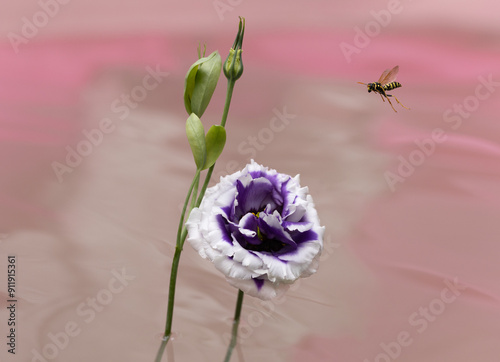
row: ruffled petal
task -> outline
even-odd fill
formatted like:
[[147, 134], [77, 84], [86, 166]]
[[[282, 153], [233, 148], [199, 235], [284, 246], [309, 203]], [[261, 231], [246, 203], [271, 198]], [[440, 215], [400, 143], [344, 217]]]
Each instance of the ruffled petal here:
[[299, 175], [293, 178], [262, 166], [252, 161], [243, 170], [221, 178], [218, 184], [208, 189], [199, 208], [193, 209], [186, 223], [188, 234], [187, 240], [202, 257], [213, 262], [216, 268], [223, 273], [230, 284], [253, 296], [263, 299], [270, 299], [285, 291], [298, 278], [312, 275], [317, 270], [323, 245], [324, 227], [321, 226], [312, 198], [308, 193], [308, 188], [300, 186]]
[[248, 280], [242, 280], [231, 278], [226, 278], [227, 281], [232, 285], [247, 294], [264, 300], [269, 300], [281, 295], [287, 291], [290, 286], [289, 284], [281, 283], [274, 283], [261, 279], [259, 283], [252, 279]]

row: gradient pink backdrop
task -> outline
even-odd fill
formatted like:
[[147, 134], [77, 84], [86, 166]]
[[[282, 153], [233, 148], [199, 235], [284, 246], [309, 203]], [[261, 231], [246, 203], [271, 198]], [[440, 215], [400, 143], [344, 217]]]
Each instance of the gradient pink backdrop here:
[[[245, 165], [249, 158], [292, 175], [300, 173], [302, 183], [309, 186], [326, 229], [325, 255], [319, 273], [301, 282], [282, 299], [265, 305], [248, 296], [244, 303], [240, 345], [232, 361], [455, 362], [500, 361], [500, 249], [498, 237], [500, 233], [500, 127], [499, 118], [500, 30], [498, 2], [489, 0], [470, 2], [402, 0], [386, 26], [347, 61], [339, 44], [353, 43], [356, 32], [387, 11], [390, 1], [301, 2], [279, 1], [71, 1], [59, 5], [45, 25], [15, 51], [11, 43], [12, 34], [22, 35], [23, 18], [32, 19], [49, 0], [3, 3], [0, 18], [0, 258], [1, 336], [7, 336], [6, 255], [17, 255], [17, 354], [10, 355], [2, 337], [1, 361], [30, 361], [73, 321], [80, 333], [61, 344], [51, 361], [153, 361], [164, 324], [169, 273], [179, 209], [193, 173], [192, 157], [184, 135], [183, 81], [200, 41], [225, 58], [234, 38], [239, 14], [248, 20], [244, 43], [244, 75], [237, 83], [228, 122], [228, 143], [214, 173], [221, 176]], [[222, 361], [237, 293], [216, 270], [187, 246], [182, 256], [174, 323], [175, 337], [167, 352], [171, 361]], [[103, 118], [111, 118], [114, 128], [60, 183], [51, 165], [65, 160], [68, 147], [75, 148]], [[396, 106], [397, 113], [356, 82], [374, 82], [384, 69], [399, 64], [401, 88], [393, 92], [411, 111]], [[110, 105], [142, 83], [149, 67], [169, 73], [122, 121]], [[387, 172], [397, 173], [419, 148], [418, 144], [426, 143], [428, 154], [392, 188], [386, 181]], [[204, 118], [205, 127], [219, 122], [225, 90], [223, 77]], [[263, 132], [278, 112], [291, 114], [291, 124], [266, 139]], [[130, 277], [119, 292], [108, 294], [117, 272], [125, 270]], [[489, 92], [475, 93], [482, 79], [493, 79]], [[461, 116], [449, 112], [465, 101], [471, 112]], [[100, 304], [92, 317], [88, 303], [98, 296], [108, 304]], [[427, 141], [438, 128], [443, 136], [436, 142]], [[259, 147], [252, 147], [248, 137], [258, 137]], [[216, 5], [225, 4], [227, 11], [218, 14]]]

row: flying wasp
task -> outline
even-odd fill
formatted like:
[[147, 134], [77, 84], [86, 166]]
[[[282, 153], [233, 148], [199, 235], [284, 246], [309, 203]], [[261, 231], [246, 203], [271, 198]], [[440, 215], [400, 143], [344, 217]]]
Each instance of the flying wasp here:
[[360, 84], [366, 85], [368, 89], [368, 92], [374, 92], [379, 94], [384, 102], [386, 98], [393, 109], [396, 113], [397, 112], [390, 101], [389, 97], [393, 97], [404, 109], [409, 109], [402, 104], [395, 96], [385, 93], [402, 86], [400, 83], [395, 81], [399, 70], [399, 66], [395, 66], [394, 68], [390, 69], [386, 69], [382, 74], [377, 82], [370, 83], [366, 84], [367, 83], [357, 82]]

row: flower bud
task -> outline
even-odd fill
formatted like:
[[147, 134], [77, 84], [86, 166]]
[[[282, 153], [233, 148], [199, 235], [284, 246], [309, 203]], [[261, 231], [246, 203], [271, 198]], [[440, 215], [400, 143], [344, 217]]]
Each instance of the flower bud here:
[[243, 72], [242, 53], [242, 44], [244, 35], [245, 25], [245, 18], [240, 17], [239, 27], [237, 35], [232, 47], [229, 52], [229, 55], [226, 60], [224, 64], [223, 69], [225, 75], [228, 80], [232, 80], [234, 81], [240, 78]]
[[186, 76], [185, 82], [184, 101], [186, 110], [188, 114], [194, 113], [201, 118], [209, 103], [216, 87], [219, 78], [222, 65], [221, 58], [218, 52], [216, 51], [206, 57], [202, 57], [191, 66]]

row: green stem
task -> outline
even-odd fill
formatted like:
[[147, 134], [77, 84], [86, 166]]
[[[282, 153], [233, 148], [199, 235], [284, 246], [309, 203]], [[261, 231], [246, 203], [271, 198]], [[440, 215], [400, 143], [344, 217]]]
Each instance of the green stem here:
[[185, 200], [178, 227], [177, 235], [176, 240], [176, 246], [180, 247], [182, 250], [183, 240], [181, 243], [181, 237], [184, 224], [184, 220], [188, 203], [192, 193], [195, 186], [197, 187], [199, 180], [200, 175], [200, 171], [198, 170], [197, 170], [189, 189]]
[[200, 192], [200, 194], [196, 203], [196, 207], [199, 207], [203, 198], [209, 182], [215, 166], [215, 162], [209, 169], [206, 176], [204, 183]]
[[245, 293], [240, 290], [239, 289], [235, 312], [232, 329], [232, 335], [230, 343], [228, 347], [224, 362], [228, 362], [230, 361], [232, 352], [237, 342], [237, 335], [239, 324], [242, 305], [244, 294]]
[[[176, 280], [180, 258], [185, 238], [185, 235], [183, 238], [183, 225], [188, 203], [192, 194], [195, 200], [201, 171], [197, 170], [189, 189], [185, 200], [179, 223], [176, 241], [176, 246], [171, 268], [170, 280], [166, 322], [164, 336], [156, 357], [155, 362], [160, 362], [166, 346], [171, 336], [172, 322], [174, 304]], [[195, 192], [192, 191], [196, 188]]]
[[[155, 362], [160, 362], [167, 344], [171, 337], [172, 323], [175, 295], [175, 290], [178, 267], [182, 250], [187, 234], [187, 230], [184, 225], [184, 220], [188, 204], [192, 195], [192, 200], [190, 210], [192, 209], [194, 200], [197, 200], [193, 207], [197, 207], [200, 205], [203, 198], [215, 166], [215, 164], [209, 168], [203, 185], [197, 199], [196, 197], [200, 176], [200, 170], [197, 170], [192, 182], [185, 200], [179, 223], [176, 241], [176, 247], [171, 269], [168, 303], [167, 310], [166, 324], [164, 336], [156, 357]], [[235, 80], [228, 80], [226, 99], [223, 113], [220, 125], [225, 126], [231, 101]]]
[[[228, 82], [226, 96], [225, 104], [221, 121], [221, 127], [225, 127], [226, 122], [232, 97], [233, 92], [236, 81], [229, 79]], [[196, 208], [200, 205], [203, 198], [215, 166], [215, 162], [209, 169], [206, 176], [204, 183], [200, 192], [200, 194], [196, 203]]]
[[229, 79], [228, 82], [226, 97], [225, 105], [221, 121], [221, 127], [225, 127], [227, 117], [234, 87], [236, 81], [234, 80]]
[[163, 337], [162, 342], [156, 356], [155, 361], [156, 362], [161, 362], [162, 357], [168, 341], [169, 339], [169, 337]]
[[197, 170], [196, 172], [193, 190], [192, 194], [190, 207], [188, 215], [194, 207], [196, 207], [195, 203], [197, 200], [197, 194], [199, 186], [200, 172], [200, 170]]
[[177, 274], [181, 254], [182, 250], [182, 247], [176, 246], [175, 252], [172, 264], [172, 268], [170, 278], [169, 295], [168, 299], [167, 316], [166, 328], [162, 342], [159, 349], [156, 357], [155, 362], [160, 362], [162, 358], [163, 353], [167, 344], [171, 337], [172, 321], [174, 304], [175, 294], [175, 290]]

